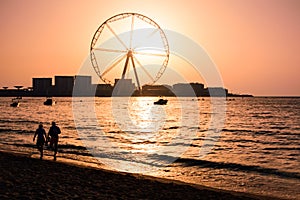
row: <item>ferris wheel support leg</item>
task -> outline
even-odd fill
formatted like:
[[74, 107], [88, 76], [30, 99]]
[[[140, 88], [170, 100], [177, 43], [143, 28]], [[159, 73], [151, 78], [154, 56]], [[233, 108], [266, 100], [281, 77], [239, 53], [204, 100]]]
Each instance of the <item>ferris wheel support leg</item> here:
[[125, 76], [128, 66], [129, 57], [128, 54], [125, 62], [125, 64], [122, 74], [122, 79], [126, 78], [125, 77]]
[[141, 91], [140, 83], [138, 77], [136, 69], [133, 58], [133, 56], [129, 57], [131, 58], [132, 65], [134, 70], [134, 72], [136, 79], [138, 87], [138, 90]]

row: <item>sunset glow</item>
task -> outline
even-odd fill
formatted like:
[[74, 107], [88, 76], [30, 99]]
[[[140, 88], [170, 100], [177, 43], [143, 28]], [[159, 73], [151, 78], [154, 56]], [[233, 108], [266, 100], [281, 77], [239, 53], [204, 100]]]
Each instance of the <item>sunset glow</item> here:
[[[136, 12], [149, 17], [159, 24], [161, 28], [175, 31], [184, 35], [196, 42], [205, 49], [220, 71], [225, 87], [235, 93], [249, 93], [254, 95], [293, 96], [300, 96], [300, 81], [299, 77], [300, 61], [300, 43], [299, 39], [300, 31], [300, 0], [267, 0], [263, 1], [255, 0], [204, 1], [200, 0], [181, 1], [135, 0], [114, 0], [110, 1], [96, 0], [87, 1], [75, 0], [54, 1], [46, 0], [42, 1], [32, 0], [25, 1], [5, 0], [0, 2], [0, 24], [1, 28], [0, 39], [0, 87], [19, 85], [26, 87], [32, 86], [32, 77], [52, 77], [56, 75], [75, 75], [89, 53], [90, 42], [97, 28], [107, 19], [114, 15], [125, 12]], [[202, 82], [201, 77], [185, 71], [183, 76], [193, 82], [197, 81]], [[164, 74], [161, 80], [167, 80], [168, 74]], [[167, 67], [172, 67], [172, 60]]]

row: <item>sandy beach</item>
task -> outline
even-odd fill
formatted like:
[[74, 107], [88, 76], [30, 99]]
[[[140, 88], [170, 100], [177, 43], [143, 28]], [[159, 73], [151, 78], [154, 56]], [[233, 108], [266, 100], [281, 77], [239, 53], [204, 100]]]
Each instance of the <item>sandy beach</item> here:
[[275, 199], [261, 196], [255, 196], [245, 193], [229, 192], [201, 186], [197, 185], [191, 185], [181, 182], [133, 174], [122, 173], [64, 163], [57, 161], [43, 160], [27, 157], [29, 155], [4, 152], [0, 152], [0, 159], [1, 163], [0, 174], [0, 199], [250, 199]]

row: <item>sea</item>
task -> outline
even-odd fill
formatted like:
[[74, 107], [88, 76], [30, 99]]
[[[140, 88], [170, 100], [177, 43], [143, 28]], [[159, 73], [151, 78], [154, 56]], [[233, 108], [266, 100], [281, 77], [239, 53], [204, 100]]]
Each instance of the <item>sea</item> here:
[[[57, 162], [68, 162], [88, 166], [132, 173], [137, 173], [221, 189], [277, 197], [285, 199], [300, 199], [300, 98], [294, 97], [229, 97], [218, 102], [217, 98], [201, 97], [166, 97], [169, 102], [165, 105], [153, 105], [158, 97], [57, 97], [53, 99], [57, 102], [52, 106], [44, 106], [45, 98], [31, 97], [23, 97], [20, 101], [20, 107], [10, 107], [11, 97], [0, 97], [0, 150], [21, 153], [34, 158], [39, 158], [39, 153], [33, 141], [33, 136], [39, 124], [43, 123], [46, 133], [54, 120], [61, 129]], [[44, 159], [52, 160], [53, 152], [45, 145]]]

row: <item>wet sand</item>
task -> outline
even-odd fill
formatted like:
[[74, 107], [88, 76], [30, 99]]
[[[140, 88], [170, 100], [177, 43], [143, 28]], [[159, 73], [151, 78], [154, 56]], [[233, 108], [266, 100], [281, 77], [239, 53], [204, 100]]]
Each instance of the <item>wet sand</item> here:
[[0, 199], [226, 199], [275, 199], [270, 197], [256, 196], [250, 194], [226, 191], [206, 187], [197, 185], [187, 184], [182, 182], [145, 176], [134, 174], [122, 173], [89, 167], [79, 166], [73, 164], [56, 161], [46, 160], [41, 160], [34, 158], [30, 158], [29, 155], [4, 152], [0, 152], [0, 160], [1, 164], [0, 173]]

